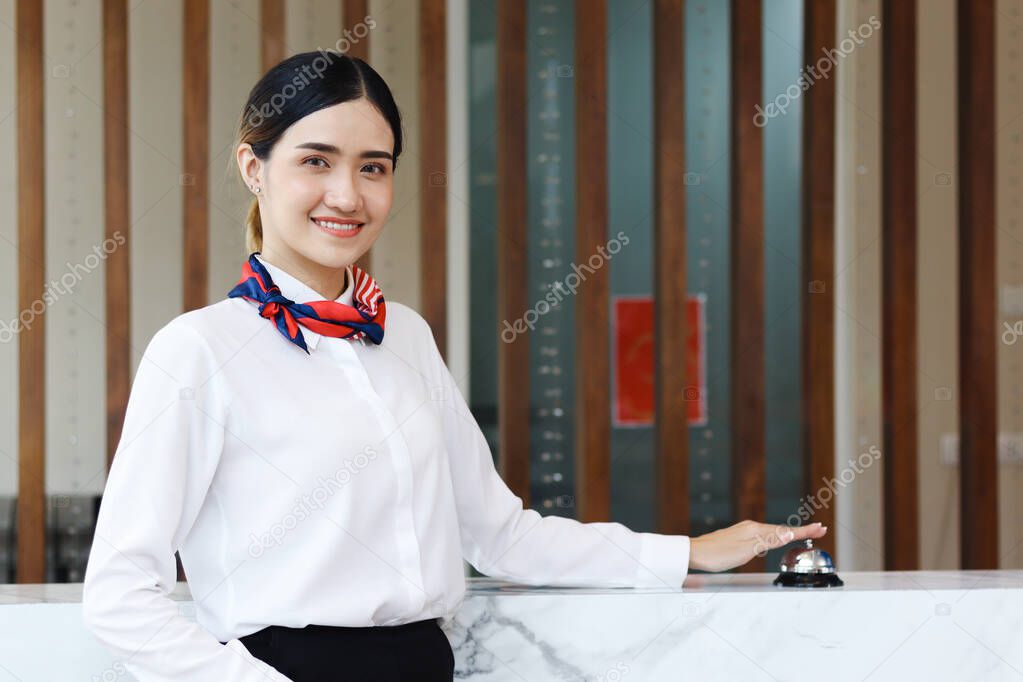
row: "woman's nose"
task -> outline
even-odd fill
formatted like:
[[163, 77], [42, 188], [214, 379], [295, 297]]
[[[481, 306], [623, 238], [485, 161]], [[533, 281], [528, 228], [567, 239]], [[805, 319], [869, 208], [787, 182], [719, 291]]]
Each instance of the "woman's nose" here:
[[325, 203], [329, 206], [338, 210], [344, 213], [353, 213], [361, 210], [361, 195], [357, 186], [353, 179], [348, 177], [341, 178], [330, 187], [325, 197]]

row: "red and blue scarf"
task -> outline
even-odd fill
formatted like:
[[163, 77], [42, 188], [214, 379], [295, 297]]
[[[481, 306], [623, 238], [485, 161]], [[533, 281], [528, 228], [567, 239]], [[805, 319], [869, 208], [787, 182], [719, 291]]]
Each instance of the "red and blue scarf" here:
[[384, 297], [375, 280], [365, 271], [353, 264], [354, 287], [353, 306], [334, 301], [322, 300], [298, 303], [284, 297], [266, 269], [256, 257], [259, 251], [251, 253], [243, 267], [241, 277], [227, 297], [240, 297], [259, 304], [259, 315], [273, 321], [280, 332], [290, 341], [309, 353], [299, 325], [325, 336], [355, 340], [366, 337], [376, 344], [382, 344], [386, 311]]

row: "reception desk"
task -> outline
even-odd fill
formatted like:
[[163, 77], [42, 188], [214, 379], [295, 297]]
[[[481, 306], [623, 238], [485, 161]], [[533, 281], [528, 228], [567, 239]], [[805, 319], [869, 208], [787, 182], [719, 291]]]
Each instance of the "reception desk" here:
[[[683, 590], [649, 589], [534, 588], [483, 579], [469, 579], [469, 591], [459, 611], [444, 626], [456, 654], [457, 679], [477, 682], [567, 680], [595, 681], [726, 680], [1023, 680], [1023, 571], [841, 572], [845, 587], [828, 589], [779, 588], [771, 584], [775, 574], [692, 574]], [[132, 679], [87, 631], [81, 621], [81, 584], [0, 585], [0, 680], [41, 681]], [[180, 582], [173, 596], [186, 616], [194, 613], [186, 585]]]

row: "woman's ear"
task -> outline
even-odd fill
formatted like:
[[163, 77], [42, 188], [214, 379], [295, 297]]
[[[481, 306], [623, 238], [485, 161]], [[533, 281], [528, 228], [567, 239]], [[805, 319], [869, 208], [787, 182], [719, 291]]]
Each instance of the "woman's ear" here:
[[249, 143], [242, 143], [238, 145], [236, 152], [236, 159], [241, 176], [246, 185], [250, 187], [261, 185], [260, 177], [262, 169], [262, 163], [256, 156]]

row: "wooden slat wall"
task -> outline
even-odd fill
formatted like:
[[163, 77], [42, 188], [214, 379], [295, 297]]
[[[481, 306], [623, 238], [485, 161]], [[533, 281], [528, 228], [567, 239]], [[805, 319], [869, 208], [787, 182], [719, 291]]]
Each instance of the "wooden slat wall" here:
[[183, 187], [183, 201], [184, 307], [186, 311], [206, 306], [208, 296], [208, 222], [209, 218], [208, 195], [209, 137], [209, 0], [186, 0], [184, 10], [184, 53], [183, 92], [188, 94], [183, 98], [184, 130], [184, 172], [187, 179]]
[[[734, 520], [763, 519], [766, 511], [765, 472], [764, 269], [763, 130], [754, 123], [755, 107], [762, 101], [762, 0], [733, 0], [731, 16], [731, 73], [732, 95], [731, 122], [731, 360], [732, 484]], [[764, 571], [764, 559], [758, 558], [742, 567], [743, 571]]]
[[[603, 267], [590, 274], [576, 296], [576, 437], [576, 493], [577, 519], [584, 522], [610, 521], [610, 435], [609, 407], [610, 402], [609, 287], [609, 267]], [[608, 199], [607, 158], [607, 3], [576, 0], [576, 24], [574, 73], [576, 124], [576, 263], [585, 264], [607, 240]]]
[[261, 53], [262, 67], [264, 73], [285, 58], [285, 46], [284, 42], [285, 28], [285, 17], [284, 0], [261, 0], [260, 12], [261, 32]]
[[[342, 34], [346, 31], [353, 32], [355, 26], [364, 20], [369, 14], [368, 0], [341, 0]], [[350, 46], [347, 52], [349, 56], [358, 58], [368, 63], [371, 35], [370, 31], [363, 38], [356, 40], [350, 40]], [[358, 266], [372, 274], [371, 264], [372, 260], [372, 248], [357, 259]], [[440, 346], [442, 353], [446, 350], [444, 346]], [[428, 141], [424, 139], [423, 143], [427, 145]]]
[[[528, 309], [526, 253], [527, 160], [526, 29], [527, 24], [526, 3], [516, 0], [497, 0], [497, 123], [498, 319], [514, 324]], [[526, 508], [530, 507], [529, 448], [529, 331], [519, 334], [512, 342], [501, 342], [498, 351], [498, 382], [499, 462], [501, 475], [512, 491], [522, 499]]]
[[[18, 310], [33, 310], [33, 303], [45, 287], [45, 202], [44, 141], [43, 3], [32, 0], [19, 0], [16, 10], [17, 60], [17, 102], [18, 280]], [[45, 572], [45, 314], [44, 310], [33, 318], [32, 324], [18, 332], [19, 391], [18, 444], [17, 555], [16, 580], [20, 583], [39, 583], [44, 581]]]
[[[818, 80], [804, 93], [802, 166], [803, 170], [803, 292], [802, 339], [803, 431], [805, 494], [813, 494], [834, 475], [835, 437], [834, 307], [835, 303], [835, 104], [837, 75]], [[824, 48], [833, 49], [836, 42], [836, 0], [805, 0], [804, 51], [807, 63], [812, 63]], [[833, 502], [814, 511], [813, 520], [828, 526], [831, 532], [817, 545], [834, 552], [835, 511]]]
[[104, 0], [103, 8], [104, 130], [105, 235], [107, 239], [115, 239], [115, 234], [120, 233], [124, 240], [121, 247], [107, 256], [105, 270], [106, 314], [107, 467], [111, 464], [119, 441], [131, 384], [130, 329], [131, 288], [130, 283], [131, 226], [130, 215], [131, 184], [129, 150], [128, 68], [128, 13], [127, 0]]
[[[998, 566], [994, 111], [994, 0], [958, 0], [961, 497], [962, 568], [987, 569]], [[883, 245], [885, 524], [886, 569], [918, 568], [916, 250], [916, 3], [912, 0], [884, 1]], [[733, 500], [735, 520], [765, 517], [763, 133], [752, 117], [762, 98], [762, 0], [733, 0], [731, 17], [732, 339]], [[686, 250], [684, 174], [684, 0], [654, 0], [655, 235], [657, 519], [659, 533], [689, 533], [688, 464], [684, 364], [677, 339], [685, 338]], [[834, 474], [834, 276], [835, 78], [825, 78], [804, 93], [804, 411], [808, 493]], [[527, 308], [527, 209], [526, 2], [498, 0], [498, 146], [499, 320], [516, 321]], [[20, 0], [17, 5], [18, 307], [29, 309], [45, 282], [43, 3]], [[446, 59], [445, 1], [421, 0], [420, 109], [424, 132], [421, 153], [424, 311], [443, 351], [446, 345], [446, 98], [446, 72], [434, 65]], [[607, 239], [607, 147], [607, 135], [606, 6], [576, 0], [576, 187], [577, 262], [585, 262]], [[577, 299], [579, 382], [577, 388], [577, 517], [584, 522], [610, 519], [609, 337], [584, 331], [608, 327], [609, 280], [606, 267], [588, 278]], [[208, 270], [209, 0], [184, 0], [184, 195], [185, 310], [206, 305]], [[45, 312], [18, 335], [19, 395], [18, 582], [42, 582], [45, 574]], [[126, 0], [104, 0], [104, 153], [106, 236], [130, 237], [128, 103], [128, 10]], [[529, 339], [526, 333], [499, 348], [499, 408], [501, 473], [511, 488], [529, 507]], [[109, 256], [106, 267], [108, 464], [117, 446], [130, 384], [130, 248]], [[835, 44], [836, 0], [805, 0], [805, 54], [814, 55]], [[284, 58], [284, 0], [261, 0], [263, 69]], [[368, 14], [368, 0], [343, 1], [343, 25], [350, 29]], [[349, 54], [367, 59], [370, 36], [354, 41]], [[814, 519], [834, 527], [834, 508], [818, 509]], [[765, 570], [756, 560], [742, 570]]]
[[884, 565], [887, 570], [914, 570], [919, 568], [917, 384], [917, 209], [916, 0], [886, 0], [883, 4], [882, 127], [882, 414], [884, 478]]
[[997, 373], [995, 223], [995, 149], [994, 0], [958, 0], [958, 63], [959, 255], [960, 499], [961, 569], [993, 569], [998, 567], [997, 404]]
[[420, 157], [421, 207], [420, 230], [421, 285], [422, 289], [421, 312], [431, 327], [438, 347], [445, 358], [447, 353], [447, 167], [446, 0], [420, 0], [419, 95], [421, 140]]
[[689, 467], [688, 448], [689, 432], [685, 399], [687, 378], [684, 354], [686, 346], [678, 341], [688, 337], [686, 298], [687, 293], [685, 172], [684, 9], [684, 0], [656, 0], [653, 11], [654, 43], [654, 179], [655, 183], [654, 267], [656, 495], [657, 532], [669, 534], [689, 534]]

